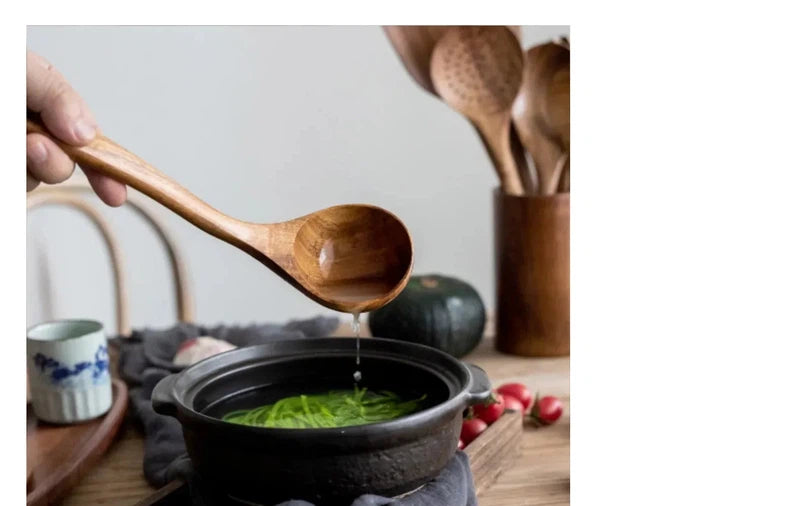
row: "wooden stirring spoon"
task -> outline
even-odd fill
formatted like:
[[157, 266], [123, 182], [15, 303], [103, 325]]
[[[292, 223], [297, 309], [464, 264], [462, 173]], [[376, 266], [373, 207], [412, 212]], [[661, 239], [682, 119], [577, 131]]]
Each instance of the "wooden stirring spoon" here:
[[550, 83], [547, 92], [548, 102], [545, 108], [545, 120], [548, 126], [547, 133], [560, 148], [566, 157], [566, 162], [558, 181], [558, 192], [569, 192], [570, 184], [569, 164], [570, 142], [570, 70], [568, 62], [565, 67], [557, 71]]
[[505, 26], [465, 26], [451, 28], [439, 41], [433, 51], [431, 59], [431, 76], [435, 89], [446, 103], [469, 119], [479, 131], [497, 170], [503, 191], [512, 195], [522, 195], [524, 191], [520, 175], [510, 146], [511, 106], [517, 94], [522, 78], [522, 54], [517, 37]]
[[[547, 43], [530, 48], [525, 54], [525, 63], [521, 87], [512, 108], [513, 121], [523, 143], [531, 155], [539, 178], [539, 185], [544, 195], [549, 195], [555, 192], [558, 185], [558, 179], [555, 174], [557, 162], [563, 153], [569, 151], [569, 49], [561, 44]], [[559, 104], [550, 110], [550, 100], [559, 99]], [[558, 87], [550, 87], [555, 77], [558, 83]], [[551, 98], [551, 90], [557, 93]], [[566, 90], [564, 86], [564, 78], [566, 78]], [[566, 137], [561, 137], [560, 133], [565, 133]]]
[[561, 54], [555, 64], [558, 65], [545, 85], [542, 103], [540, 108], [545, 126], [544, 129], [559, 146], [564, 151], [568, 153], [570, 149], [570, 58], [569, 49], [565, 54]]
[[570, 171], [569, 160], [567, 157], [559, 182], [558, 188], [558, 192], [563, 193], [570, 193]]
[[393, 299], [405, 286], [411, 273], [413, 248], [409, 233], [403, 223], [392, 214], [380, 208], [366, 205], [344, 205], [327, 208], [283, 223], [258, 224], [242, 221], [226, 215], [212, 207], [135, 155], [102, 135], [98, 135], [89, 145], [81, 147], [69, 146], [50, 135], [38, 117], [28, 115], [27, 132], [47, 135], [81, 166], [100, 172], [136, 189], [162, 204], [202, 230], [250, 254], [310, 298], [334, 310], [353, 313], [377, 309]]

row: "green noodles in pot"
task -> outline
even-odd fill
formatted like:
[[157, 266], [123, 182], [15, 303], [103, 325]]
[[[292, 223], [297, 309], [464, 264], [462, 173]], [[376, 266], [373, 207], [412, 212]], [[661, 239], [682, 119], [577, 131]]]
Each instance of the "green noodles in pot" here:
[[404, 400], [394, 393], [387, 391], [374, 392], [355, 386], [353, 390], [334, 390], [326, 394], [302, 395], [282, 398], [276, 402], [251, 409], [233, 411], [223, 416], [223, 420], [231, 423], [268, 428], [333, 428], [360, 425], [392, 420], [412, 413], [418, 409], [425, 396], [410, 400]]

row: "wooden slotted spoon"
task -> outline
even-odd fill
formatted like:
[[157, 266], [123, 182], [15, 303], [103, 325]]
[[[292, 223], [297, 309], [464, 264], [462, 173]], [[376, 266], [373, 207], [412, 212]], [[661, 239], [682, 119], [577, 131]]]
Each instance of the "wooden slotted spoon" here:
[[[445, 25], [435, 26], [407, 25], [405, 26], [384, 26], [383, 29], [387, 37], [394, 48], [404, 66], [408, 72], [420, 86], [432, 94], [438, 96], [431, 79], [430, 66], [431, 55], [436, 44], [450, 27]], [[519, 26], [508, 26], [518, 39], [521, 35]]]
[[250, 254], [310, 298], [334, 310], [353, 313], [370, 311], [384, 305], [398, 295], [405, 286], [411, 273], [413, 250], [411, 238], [406, 228], [398, 218], [381, 208], [365, 205], [344, 205], [327, 208], [289, 221], [278, 223], [250, 223], [231, 217], [212, 207], [134, 154], [100, 134], [87, 146], [77, 147], [63, 143], [50, 134], [38, 116], [28, 113], [27, 132], [50, 136], [77, 164], [104, 174], [136, 189], [154, 199], [202, 230]]
[[[439, 96], [433, 85], [430, 69], [431, 55], [436, 44], [451, 26], [384, 26], [383, 30], [407, 71], [420, 86], [434, 96]], [[526, 190], [530, 193], [536, 193], [535, 184], [531, 177], [529, 168], [524, 148], [512, 124], [510, 131], [512, 152]], [[519, 26], [507, 26], [519, 40], [521, 36], [521, 31]], [[490, 149], [480, 130], [475, 128], [486, 150]]]
[[497, 170], [503, 192], [513, 195], [522, 195], [524, 191], [521, 176], [510, 145], [511, 107], [522, 80], [522, 54], [517, 37], [505, 26], [466, 26], [451, 28], [438, 42], [431, 56], [431, 75], [435, 90], [446, 103], [469, 119], [479, 131]]

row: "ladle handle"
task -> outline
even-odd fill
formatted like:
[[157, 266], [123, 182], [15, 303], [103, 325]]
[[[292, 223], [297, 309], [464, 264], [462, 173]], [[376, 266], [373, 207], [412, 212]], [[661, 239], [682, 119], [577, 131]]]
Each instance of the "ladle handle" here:
[[500, 185], [505, 193], [518, 196], [525, 194], [521, 178], [511, 146], [510, 137], [510, 129], [511, 121], [508, 115], [494, 115], [474, 119], [474, 123], [484, 139], [484, 143], [494, 164], [500, 180]]
[[132, 187], [157, 201], [199, 228], [212, 235], [232, 244], [239, 245], [245, 244], [251, 232], [248, 224], [228, 216], [209, 205], [137, 156], [99, 133], [88, 145], [78, 147], [67, 144], [52, 136], [36, 114], [29, 112], [27, 119], [27, 133], [37, 133], [47, 136], [80, 166], [94, 170]]

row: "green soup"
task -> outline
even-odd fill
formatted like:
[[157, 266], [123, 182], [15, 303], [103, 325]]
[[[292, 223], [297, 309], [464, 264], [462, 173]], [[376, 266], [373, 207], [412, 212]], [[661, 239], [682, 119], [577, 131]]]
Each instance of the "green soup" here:
[[393, 392], [385, 391], [374, 392], [357, 386], [352, 390], [334, 390], [325, 394], [303, 395], [282, 398], [276, 402], [251, 409], [233, 411], [223, 416], [223, 420], [231, 423], [268, 428], [331, 428], [361, 425], [391, 420], [410, 414], [418, 410], [426, 395], [415, 399], [405, 400]]

